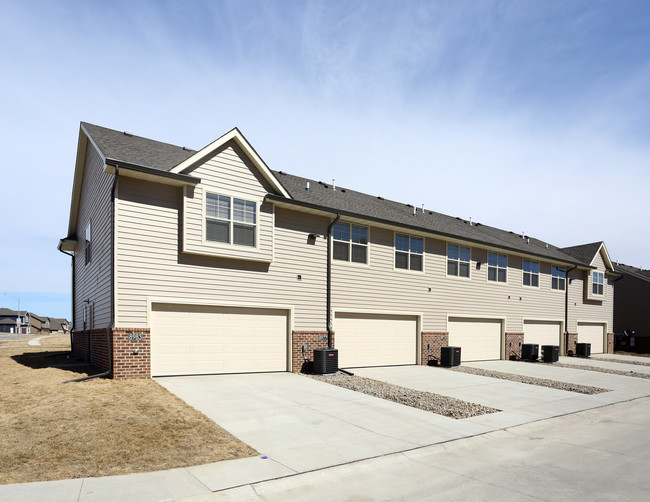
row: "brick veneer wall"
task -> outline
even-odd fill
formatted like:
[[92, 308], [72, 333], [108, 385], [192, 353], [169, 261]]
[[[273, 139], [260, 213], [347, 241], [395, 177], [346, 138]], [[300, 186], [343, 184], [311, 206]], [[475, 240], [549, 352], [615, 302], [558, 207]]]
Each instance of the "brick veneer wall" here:
[[606, 352], [612, 354], [614, 353], [614, 333], [607, 333], [607, 343]]
[[[428, 365], [430, 360], [433, 365], [435, 363], [436, 359], [439, 360], [441, 355], [441, 347], [448, 346], [448, 332], [421, 332], [421, 358], [420, 365]], [[431, 349], [429, 350], [429, 344], [431, 344]]]
[[113, 363], [113, 379], [147, 379], [151, 377], [151, 365], [150, 332], [149, 328], [114, 328], [112, 331], [114, 360]]
[[505, 333], [505, 349], [506, 359], [509, 360], [513, 356], [517, 359], [521, 359], [522, 353], [522, 345], [524, 342], [524, 333], [516, 332], [511, 332], [509, 333]]
[[73, 332], [73, 356], [91, 363], [104, 371], [109, 369], [110, 363], [109, 347], [110, 339], [107, 345], [107, 332], [105, 328], [86, 331]]
[[[313, 371], [313, 350], [318, 349], [327, 348], [328, 344], [327, 339], [328, 335], [327, 331], [292, 331], [292, 364], [293, 372], [300, 373], [308, 373]], [[332, 334], [332, 344], [335, 349], [334, 332]], [[302, 349], [303, 345], [307, 347], [303, 355]]]
[[576, 353], [576, 346], [578, 337], [578, 333], [567, 333], [566, 338], [565, 355], [575, 355]]

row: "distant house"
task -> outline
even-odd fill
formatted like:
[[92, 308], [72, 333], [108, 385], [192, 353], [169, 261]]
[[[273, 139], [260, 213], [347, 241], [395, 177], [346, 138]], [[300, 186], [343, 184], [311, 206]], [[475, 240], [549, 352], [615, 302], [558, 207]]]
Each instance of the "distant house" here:
[[28, 313], [24, 311], [19, 312], [6, 308], [0, 308], [0, 333], [21, 333], [25, 334], [30, 333]]
[[[519, 355], [524, 342], [561, 346], [561, 353], [574, 352], [576, 341], [590, 341], [594, 353], [608, 351], [612, 334], [615, 273], [603, 242], [562, 249], [542, 240], [343, 187], [270, 169], [240, 131], [236, 128], [197, 151], [82, 122], [80, 127], [68, 230], [58, 249], [72, 256], [73, 298], [73, 352], [112, 372], [114, 378], [146, 378], [165, 375], [281, 371], [302, 371], [317, 348], [326, 346], [329, 338], [338, 350], [340, 367], [421, 364], [440, 355], [441, 345], [462, 346], [462, 361], [504, 359]], [[441, 189], [433, 177], [415, 183], [431, 183], [432, 194]]]
[[614, 304], [614, 329], [621, 349], [650, 352], [650, 271], [619, 263], [614, 263], [614, 270], [622, 275], [621, 279], [616, 281], [616, 294]]
[[36, 334], [48, 334], [53, 332], [60, 333], [69, 333], [71, 327], [69, 322], [65, 319], [40, 316], [30, 312], [22, 311], [18, 315], [18, 312], [7, 308], [0, 308], [0, 332], [5, 333]]

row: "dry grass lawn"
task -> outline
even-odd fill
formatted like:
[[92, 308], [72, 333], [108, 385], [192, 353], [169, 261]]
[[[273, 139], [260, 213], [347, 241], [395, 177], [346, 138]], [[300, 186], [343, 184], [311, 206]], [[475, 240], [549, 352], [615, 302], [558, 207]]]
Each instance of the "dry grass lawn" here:
[[[160, 470], [252, 456], [258, 453], [234, 437], [152, 380], [132, 381], [98, 379], [66, 384], [61, 382], [98, 372], [93, 367], [53, 368], [52, 364], [68, 364], [72, 361], [61, 356], [49, 357], [59, 348], [65, 351], [69, 335], [40, 340], [43, 346], [29, 347], [24, 339], [0, 343], [0, 484], [110, 475]], [[9, 349], [19, 343], [24, 343], [26, 349]]]

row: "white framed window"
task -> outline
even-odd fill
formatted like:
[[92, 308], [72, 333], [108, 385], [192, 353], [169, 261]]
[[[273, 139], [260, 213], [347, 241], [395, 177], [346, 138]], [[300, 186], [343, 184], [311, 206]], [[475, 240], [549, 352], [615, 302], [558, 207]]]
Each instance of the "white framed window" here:
[[594, 271], [592, 274], [592, 292], [594, 295], [598, 295], [602, 296], [604, 293], [604, 275], [602, 272], [598, 272]]
[[552, 266], [552, 289], [565, 291], [566, 286], [566, 268], [564, 267]]
[[91, 222], [89, 221], [86, 227], [85, 234], [85, 265], [90, 264], [92, 255], [91, 240]]
[[505, 283], [507, 282], [507, 256], [492, 252], [488, 252], [488, 280], [491, 281]]
[[256, 247], [257, 219], [257, 202], [213, 193], [206, 193], [206, 229], [205, 236], [207, 241], [253, 247]]
[[470, 278], [470, 259], [471, 253], [469, 248], [453, 244], [448, 244], [447, 249], [447, 275], [454, 276], [465, 277]]
[[523, 260], [523, 285], [527, 286], [538, 287], [539, 285], [539, 263], [534, 261], [527, 260]]
[[333, 228], [333, 259], [357, 263], [368, 263], [368, 228], [344, 223], [336, 223]]
[[410, 270], [423, 271], [423, 257], [424, 239], [401, 234], [395, 234], [395, 268]]

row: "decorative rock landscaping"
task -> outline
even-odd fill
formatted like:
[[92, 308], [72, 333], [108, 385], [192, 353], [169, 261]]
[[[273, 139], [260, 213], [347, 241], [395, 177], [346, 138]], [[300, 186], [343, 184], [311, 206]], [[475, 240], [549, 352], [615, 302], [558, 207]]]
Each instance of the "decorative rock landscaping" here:
[[428, 392], [419, 391], [360, 376], [349, 376], [338, 373], [325, 375], [305, 375], [311, 378], [332, 384], [341, 387], [416, 408], [431, 412], [451, 418], [460, 419], [497, 412], [500, 410], [473, 403], [466, 402], [461, 400]]

